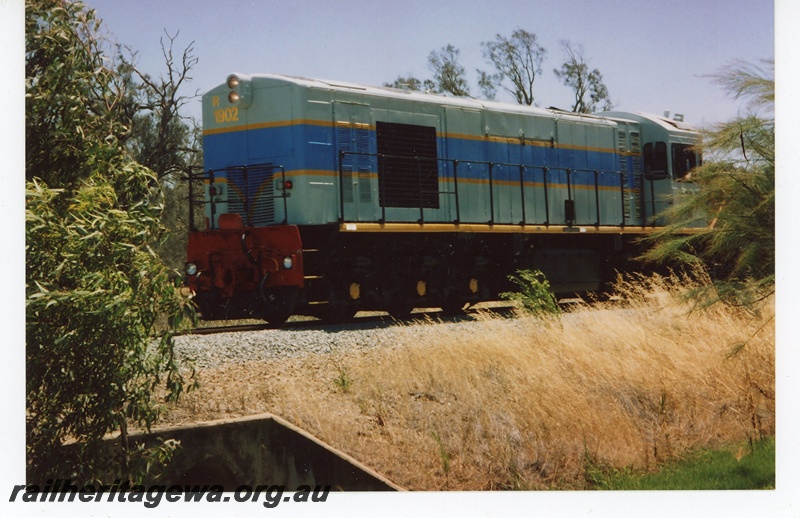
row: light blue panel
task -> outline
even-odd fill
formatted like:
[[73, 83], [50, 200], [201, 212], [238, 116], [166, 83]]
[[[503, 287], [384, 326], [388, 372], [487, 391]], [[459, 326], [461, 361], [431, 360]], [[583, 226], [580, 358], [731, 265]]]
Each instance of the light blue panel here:
[[[287, 121], [293, 119], [292, 103], [295, 95], [293, 86], [274, 87], [254, 89], [253, 103], [247, 108], [239, 111], [247, 114], [247, 123], [256, 125], [262, 121]], [[297, 148], [294, 133], [295, 126], [285, 126], [278, 132], [247, 131], [248, 160], [252, 163], [293, 154]]]
[[[504, 108], [490, 103], [491, 109], [471, 100], [403, 93], [274, 76], [253, 76], [253, 101], [249, 108], [240, 108], [237, 121], [214, 122], [215, 110], [226, 103], [225, 87], [218, 87], [204, 97], [204, 116], [207, 120], [204, 148], [207, 168], [216, 169], [259, 163], [284, 165], [294, 184], [288, 204], [290, 222], [316, 224], [335, 222], [339, 212], [338, 153], [341, 138], [350, 142], [351, 149], [376, 150], [375, 121], [381, 121], [435, 127], [439, 158], [459, 159], [458, 186], [462, 222], [529, 223], [564, 224], [564, 200], [568, 198], [565, 168], [572, 169], [570, 193], [576, 208], [576, 224], [596, 224], [600, 210], [600, 225], [618, 225], [624, 216], [618, 169], [624, 163], [629, 190], [634, 184], [633, 172], [641, 167], [641, 157], [629, 155], [620, 160], [616, 152], [618, 145], [616, 130], [618, 126], [628, 132], [627, 152], [637, 154], [630, 131], [641, 130], [640, 143], [662, 140], [670, 143], [691, 134], [647, 117], [629, 114], [633, 122], [610, 123], [606, 120], [545, 111], [515, 107]], [[345, 164], [352, 168], [347, 188], [349, 219], [372, 222], [381, 217], [376, 165], [369, 161]], [[439, 209], [423, 209], [424, 221], [452, 221], [455, 217], [455, 195], [441, 194]], [[334, 101], [344, 105], [363, 107], [345, 117], [351, 127], [346, 138], [337, 132]], [[394, 208], [386, 210], [387, 221], [418, 221], [420, 209]], [[439, 161], [440, 191], [453, 191], [453, 165]], [[634, 217], [641, 207], [631, 194], [627, 198], [628, 225], [641, 222]], [[489, 193], [489, 170], [488, 161], [496, 163], [492, 198]], [[519, 187], [519, 167], [507, 164], [525, 164], [524, 191]], [[600, 193], [599, 206], [595, 192], [595, 169]], [[671, 184], [667, 181], [657, 191], [666, 193]], [[545, 180], [548, 186], [546, 200], [544, 167], [550, 168]], [[280, 201], [276, 201], [276, 219], [278, 215]], [[209, 104], [215, 96], [217, 105]]]

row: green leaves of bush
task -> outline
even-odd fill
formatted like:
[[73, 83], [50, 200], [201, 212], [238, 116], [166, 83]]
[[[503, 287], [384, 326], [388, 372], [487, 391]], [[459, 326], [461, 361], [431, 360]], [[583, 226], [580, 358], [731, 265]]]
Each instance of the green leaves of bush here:
[[[187, 385], [173, 351], [172, 332], [195, 317], [189, 301], [180, 296], [167, 268], [150, 247], [163, 234], [161, 192], [153, 172], [129, 158], [121, 141], [130, 119], [124, 103], [124, 91], [113, 71], [106, 66], [97, 34], [98, 22], [82, 4], [49, 0], [31, 0], [26, 3], [26, 262], [26, 379], [28, 478], [33, 481], [60, 478], [84, 482], [110, 476], [134, 481], [142, 478], [136, 467], [152, 465], [148, 458], [166, 458], [175, 445], [161, 445], [153, 449], [127, 446], [127, 426], [148, 428], [159, 418], [164, 402], [178, 397]], [[117, 431], [123, 434], [120, 455], [108, 456], [100, 445], [106, 434]]]
[[[37, 181], [28, 183], [26, 221], [27, 258], [26, 355], [29, 460], [39, 468], [60, 469], [60, 444], [70, 439], [87, 446], [78, 466], [88, 479], [96, 466], [89, 458], [95, 441], [129, 423], [149, 428], [157, 419], [161, 410], [156, 397], [156, 388], [163, 383], [167, 400], [179, 396], [184, 384], [173, 351], [171, 332], [155, 333], [159, 318], [168, 317], [177, 323], [194, 312], [178, 294], [167, 269], [147, 244], [152, 234], [161, 232], [157, 212], [141, 203], [124, 210], [117, 205], [115, 193], [101, 174], [84, 182], [71, 196], [64, 191], [54, 191]], [[68, 206], [66, 214], [58, 210], [59, 206]], [[143, 167], [139, 174], [149, 174]]]
[[523, 310], [536, 316], [553, 315], [558, 315], [561, 311], [549, 283], [543, 273], [538, 270], [519, 270], [516, 275], [509, 276], [509, 280], [519, 287], [519, 291], [515, 292], [505, 292], [499, 295], [504, 299], [518, 302]]

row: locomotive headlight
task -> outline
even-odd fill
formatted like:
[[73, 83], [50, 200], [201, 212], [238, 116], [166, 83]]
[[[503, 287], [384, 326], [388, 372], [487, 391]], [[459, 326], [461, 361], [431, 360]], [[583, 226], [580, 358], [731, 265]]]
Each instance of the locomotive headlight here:
[[227, 98], [230, 104], [236, 105], [238, 109], [244, 109], [248, 108], [252, 101], [252, 79], [249, 75], [233, 73], [229, 75], [225, 83], [229, 90]]
[[196, 274], [197, 272], [197, 267], [195, 263], [190, 262], [185, 264], [185, 271], [187, 275], [192, 276]]
[[293, 266], [293, 261], [291, 257], [290, 256], [286, 256], [283, 260], [283, 267], [288, 270], [292, 268]]

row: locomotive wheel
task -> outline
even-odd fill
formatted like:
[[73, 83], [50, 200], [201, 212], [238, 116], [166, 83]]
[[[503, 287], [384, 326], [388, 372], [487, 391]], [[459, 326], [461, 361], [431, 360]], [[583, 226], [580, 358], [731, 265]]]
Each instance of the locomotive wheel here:
[[291, 311], [287, 311], [279, 308], [269, 307], [264, 310], [262, 318], [266, 321], [271, 324], [277, 325], [281, 325], [285, 323], [291, 315]]
[[447, 301], [441, 306], [442, 312], [445, 316], [458, 316], [464, 314], [467, 304], [462, 301], [454, 300], [456, 301]]
[[280, 325], [284, 323], [293, 313], [299, 297], [299, 289], [291, 286], [284, 286], [269, 288], [263, 288], [263, 285], [260, 290], [263, 305], [262, 318], [271, 324]]
[[350, 283], [338, 282], [328, 287], [328, 304], [321, 308], [318, 316], [325, 322], [333, 324], [344, 323], [350, 321], [358, 311], [361, 304], [360, 298], [361, 288], [360, 284], [354, 282]]

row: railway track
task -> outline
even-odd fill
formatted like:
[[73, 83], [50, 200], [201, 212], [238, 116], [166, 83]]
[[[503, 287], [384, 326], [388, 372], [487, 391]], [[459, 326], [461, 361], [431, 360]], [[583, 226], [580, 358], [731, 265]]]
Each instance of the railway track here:
[[176, 336], [191, 335], [207, 335], [221, 333], [230, 333], [250, 331], [306, 329], [322, 329], [344, 325], [358, 327], [362, 325], [388, 324], [390, 325], [399, 322], [412, 322], [416, 320], [436, 319], [453, 322], [471, 318], [475, 314], [481, 311], [490, 311], [499, 315], [510, 314], [514, 308], [510, 306], [498, 306], [478, 309], [469, 308], [459, 315], [446, 315], [438, 310], [426, 310], [415, 312], [408, 319], [398, 320], [388, 314], [372, 312], [362, 315], [358, 315], [346, 322], [334, 324], [313, 318], [290, 320], [280, 325], [265, 323], [245, 324], [199, 327], [189, 331], [176, 334]]
[[[230, 325], [198, 328], [176, 337], [176, 356], [189, 360], [196, 369], [204, 370], [263, 361], [273, 361], [285, 358], [313, 357], [352, 351], [394, 346], [416, 336], [451, 332], [456, 329], [468, 329], [480, 333], [484, 325], [507, 325], [513, 328], [525, 319], [507, 318], [515, 315], [513, 307], [493, 304], [489, 308], [482, 304], [457, 316], [447, 315], [438, 310], [419, 310], [406, 319], [399, 321], [383, 312], [362, 312], [346, 323], [334, 324], [315, 319], [294, 317], [284, 325], [278, 326], [255, 321], [241, 321], [219, 322]], [[565, 313], [581, 312], [585, 305], [578, 307], [563, 307]], [[485, 318], [486, 312], [497, 318]]]

